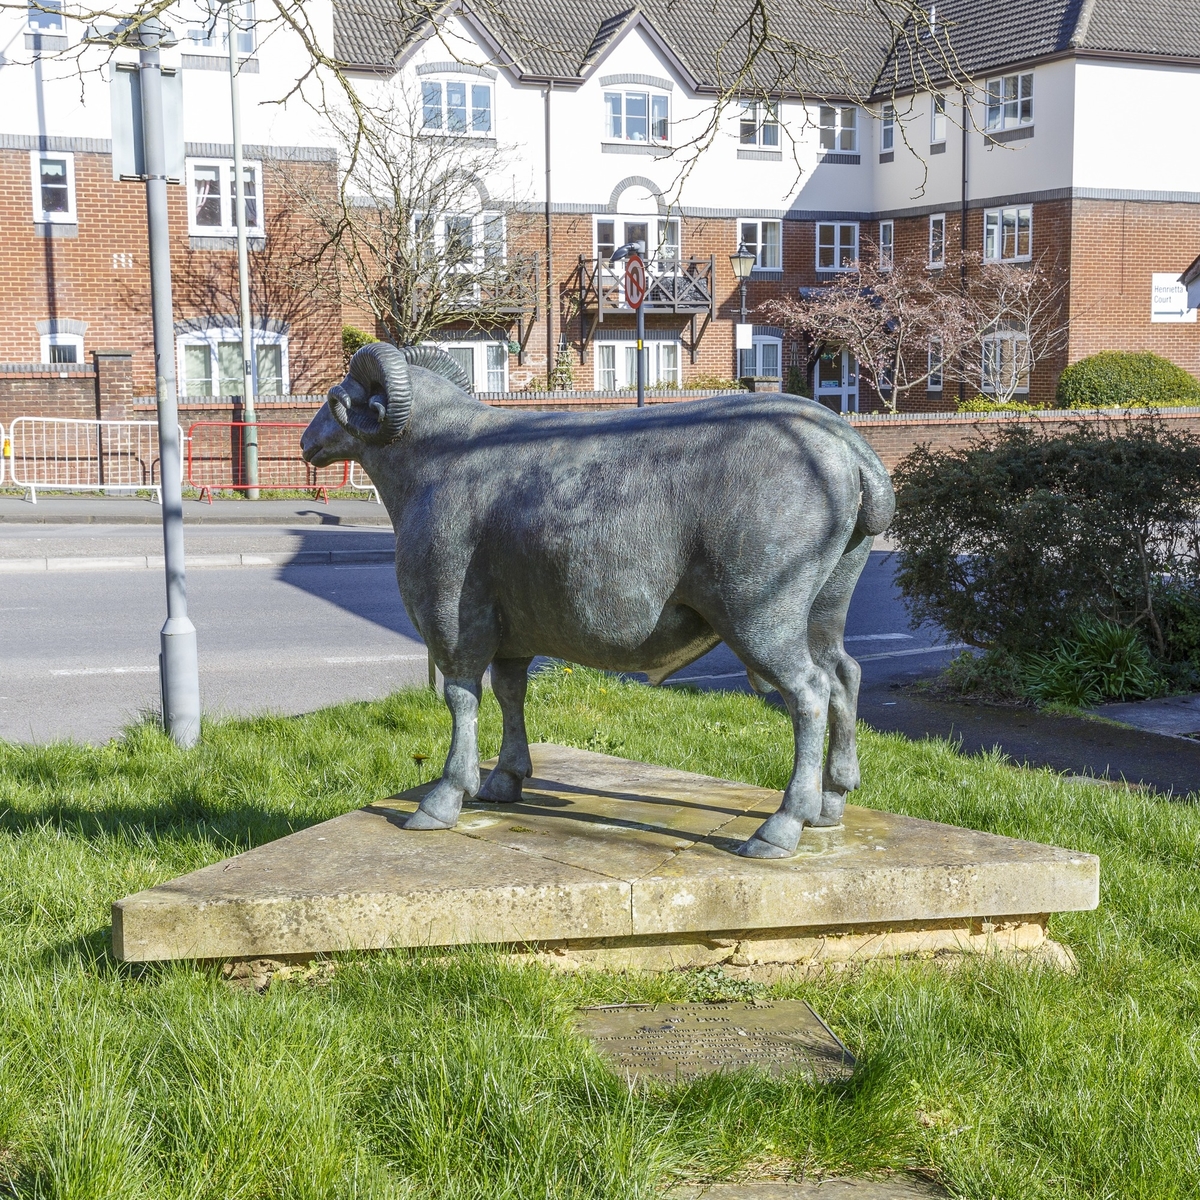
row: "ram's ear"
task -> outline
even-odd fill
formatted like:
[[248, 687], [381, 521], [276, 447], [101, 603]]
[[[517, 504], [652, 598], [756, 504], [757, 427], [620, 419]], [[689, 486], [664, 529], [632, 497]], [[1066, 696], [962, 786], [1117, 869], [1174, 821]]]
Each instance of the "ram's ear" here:
[[448, 354], [442, 349], [426, 345], [404, 345], [401, 349], [409, 365], [420, 367], [442, 376], [464, 391], [470, 393], [472, 389], [471, 382], [463, 368]]
[[329, 390], [328, 399], [331, 412], [340, 425], [357, 438], [371, 445], [384, 445], [399, 439], [412, 409], [411, 384], [406, 357], [389, 343], [371, 343], [360, 348], [352, 357], [345, 381]]

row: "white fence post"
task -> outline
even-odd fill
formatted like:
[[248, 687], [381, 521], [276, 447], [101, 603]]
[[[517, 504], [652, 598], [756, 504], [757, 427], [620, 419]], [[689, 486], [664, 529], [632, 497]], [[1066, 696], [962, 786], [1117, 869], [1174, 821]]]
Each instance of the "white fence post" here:
[[349, 486], [355, 490], [371, 491], [374, 495], [376, 503], [382, 503], [378, 491], [368, 477], [365, 476], [359, 463], [352, 460], [349, 475]]

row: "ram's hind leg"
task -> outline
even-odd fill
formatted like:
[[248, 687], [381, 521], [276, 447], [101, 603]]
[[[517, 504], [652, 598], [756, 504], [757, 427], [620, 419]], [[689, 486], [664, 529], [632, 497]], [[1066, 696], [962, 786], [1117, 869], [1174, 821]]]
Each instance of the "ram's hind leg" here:
[[814, 602], [809, 621], [809, 643], [815, 660], [826, 672], [831, 682], [828, 718], [829, 742], [822, 783], [822, 813], [812, 824], [821, 827], [836, 826], [841, 822], [847, 793], [859, 787], [860, 777], [856, 746], [856, 719], [861, 667], [844, 649], [843, 640], [847, 611], [856, 584], [869, 557], [873, 539], [859, 535], [852, 541]]
[[417, 810], [404, 821], [403, 828], [414, 830], [452, 829], [457, 821], [465, 795], [475, 795], [479, 787], [478, 746], [478, 711], [481, 688], [481, 678], [446, 677], [443, 697], [452, 717], [452, 739], [441, 779], [422, 800]]
[[503, 737], [497, 764], [476, 794], [477, 800], [503, 804], [514, 804], [520, 801], [523, 782], [533, 773], [523, 712], [527, 686], [527, 672], [532, 659], [494, 659], [491, 670], [493, 691], [501, 707], [503, 723]]

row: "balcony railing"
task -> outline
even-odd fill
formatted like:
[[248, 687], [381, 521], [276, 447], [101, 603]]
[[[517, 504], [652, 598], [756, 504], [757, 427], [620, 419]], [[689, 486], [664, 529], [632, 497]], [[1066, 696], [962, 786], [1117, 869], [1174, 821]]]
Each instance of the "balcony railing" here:
[[[680, 314], [690, 318], [691, 334], [690, 354], [694, 363], [700, 338], [710, 322], [716, 317], [715, 272], [715, 256], [685, 260], [653, 259], [647, 263], [647, 292], [642, 308], [648, 314]], [[603, 258], [589, 259], [580, 255], [576, 279], [580, 320], [581, 355], [606, 316], [630, 316], [634, 310], [626, 303], [623, 268], [616, 268]], [[703, 317], [703, 324], [697, 332], [697, 317]]]

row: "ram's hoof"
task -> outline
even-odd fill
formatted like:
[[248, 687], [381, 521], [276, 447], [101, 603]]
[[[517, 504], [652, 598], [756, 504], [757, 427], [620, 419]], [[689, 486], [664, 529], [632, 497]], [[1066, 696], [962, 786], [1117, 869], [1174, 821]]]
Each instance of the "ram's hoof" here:
[[755, 835], [748, 839], [739, 846], [736, 852], [739, 856], [750, 858], [767, 859], [778, 859], [791, 857], [794, 852], [765, 841]]
[[504, 805], [511, 805], [519, 803], [522, 797], [522, 788], [523, 780], [509, 771], [494, 767], [474, 798], [481, 802]]
[[446, 821], [430, 814], [419, 808], [404, 820], [401, 827], [407, 830], [419, 830], [419, 831], [452, 829], [457, 821]]

